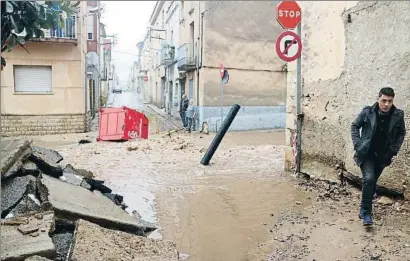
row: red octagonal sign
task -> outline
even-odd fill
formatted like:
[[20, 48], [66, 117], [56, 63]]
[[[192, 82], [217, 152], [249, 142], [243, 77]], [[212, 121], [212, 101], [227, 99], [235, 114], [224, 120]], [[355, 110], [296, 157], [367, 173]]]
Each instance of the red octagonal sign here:
[[298, 5], [296, 1], [282, 1], [277, 5], [276, 10], [276, 12], [277, 20], [281, 26], [285, 29], [292, 29], [296, 28], [301, 21], [301, 9], [299, 5]]

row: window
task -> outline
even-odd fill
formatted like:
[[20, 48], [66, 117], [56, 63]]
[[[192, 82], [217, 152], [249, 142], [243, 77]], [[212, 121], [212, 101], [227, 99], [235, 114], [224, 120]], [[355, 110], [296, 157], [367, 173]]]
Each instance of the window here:
[[88, 18], [87, 22], [87, 26], [88, 40], [93, 40], [94, 27], [95, 23], [94, 24], [95, 20], [94, 21], [95, 17], [94, 15], [90, 15], [86, 18]]
[[14, 85], [16, 93], [52, 93], [52, 66], [18, 66], [16, 65], [13, 67], [14, 71]]

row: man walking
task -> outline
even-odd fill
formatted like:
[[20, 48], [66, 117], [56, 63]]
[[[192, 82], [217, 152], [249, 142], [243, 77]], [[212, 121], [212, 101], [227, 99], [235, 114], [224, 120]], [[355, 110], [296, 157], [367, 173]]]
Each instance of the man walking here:
[[182, 99], [180, 103], [179, 113], [183, 124], [183, 128], [187, 128], [187, 124], [186, 113], [189, 103], [189, 100], [188, 100], [186, 95], [184, 93], [182, 96]]
[[392, 162], [392, 158], [397, 155], [403, 142], [406, 131], [404, 119], [404, 112], [393, 105], [395, 94], [393, 89], [389, 87], [385, 87], [380, 90], [378, 100], [373, 106], [366, 106], [359, 114], [353, 122], [351, 126], [351, 135], [355, 152], [354, 158], [356, 163], [361, 169], [363, 177], [362, 197], [359, 216], [363, 221], [363, 225], [367, 226], [372, 225], [372, 203], [373, 197], [376, 191], [376, 185], [379, 178], [385, 167], [389, 166]]

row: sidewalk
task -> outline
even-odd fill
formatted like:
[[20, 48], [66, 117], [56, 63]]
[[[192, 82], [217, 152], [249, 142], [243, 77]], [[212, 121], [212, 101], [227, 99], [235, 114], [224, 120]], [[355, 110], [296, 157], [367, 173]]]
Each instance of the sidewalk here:
[[152, 110], [156, 113], [162, 116], [168, 120], [169, 121], [178, 126], [181, 126], [181, 119], [178, 117], [171, 115], [170, 115], [165, 112], [165, 109], [160, 109], [154, 105], [144, 102], [144, 103], [148, 108]]

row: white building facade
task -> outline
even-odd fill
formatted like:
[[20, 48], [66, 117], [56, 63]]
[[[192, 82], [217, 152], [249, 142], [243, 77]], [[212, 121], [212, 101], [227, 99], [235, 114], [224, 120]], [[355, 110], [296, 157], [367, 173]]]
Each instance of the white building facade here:
[[181, 5], [180, 1], [166, 1], [164, 5], [165, 20], [166, 40], [162, 42], [161, 57], [161, 62], [165, 67], [166, 80], [165, 99], [165, 110], [168, 114], [177, 115], [178, 108], [181, 97], [182, 96], [181, 85], [179, 81], [179, 73], [176, 62], [176, 52], [179, 47], [180, 16], [180, 11]]

